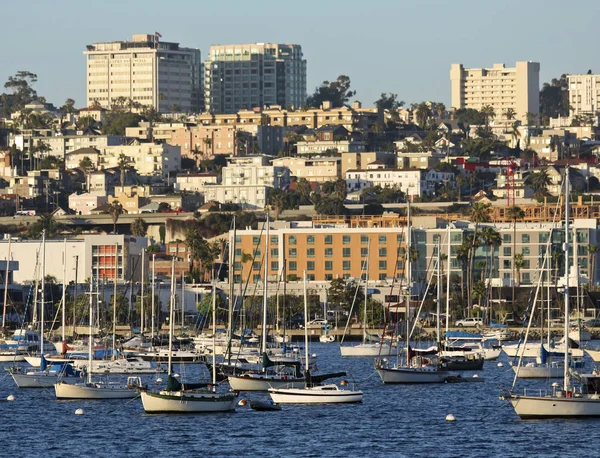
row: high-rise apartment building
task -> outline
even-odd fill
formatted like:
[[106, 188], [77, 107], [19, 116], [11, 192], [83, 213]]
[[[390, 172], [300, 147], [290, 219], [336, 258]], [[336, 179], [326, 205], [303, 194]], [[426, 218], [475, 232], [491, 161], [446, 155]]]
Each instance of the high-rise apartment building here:
[[458, 109], [470, 108], [479, 110], [486, 105], [493, 107], [496, 121], [505, 120], [504, 113], [511, 108], [516, 112], [515, 119], [524, 123], [528, 120], [527, 113], [535, 115], [539, 114], [539, 76], [540, 64], [536, 62], [517, 62], [515, 68], [506, 68], [504, 64], [494, 64], [492, 68], [464, 68], [462, 64], [452, 64], [450, 72], [452, 107]]
[[306, 103], [306, 61], [303, 57], [301, 46], [292, 44], [272, 44], [258, 43], [256, 44], [226, 45], [211, 46], [208, 59], [205, 63], [205, 110], [212, 113], [234, 113], [240, 110], [273, 105], [298, 108]]
[[570, 115], [575, 116], [588, 115], [595, 116], [600, 110], [599, 106], [600, 96], [600, 75], [596, 74], [583, 74], [579, 75], [567, 75], [569, 95]]
[[202, 111], [202, 67], [200, 50], [180, 47], [178, 43], [159, 41], [159, 34], [135, 34], [131, 41], [123, 41], [96, 43], [87, 46], [86, 54], [87, 96], [87, 106], [97, 103], [108, 109], [120, 96], [146, 107], [151, 106], [161, 112], [169, 112], [174, 109], [178, 111], [198, 113]]

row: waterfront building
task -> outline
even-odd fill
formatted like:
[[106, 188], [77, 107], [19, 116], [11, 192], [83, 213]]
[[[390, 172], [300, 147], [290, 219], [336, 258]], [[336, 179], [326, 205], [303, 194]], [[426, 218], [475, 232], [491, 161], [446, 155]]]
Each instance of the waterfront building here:
[[577, 74], [575, 75], [567, 75], [569, 97], [570, 117], [581, 116], [588, 116], [595, 117], [595, 124], [597, 124], [598, 113], [600, 113], [599, 100], [600, 102], [600, 75], [596, 74]]
[[180, 47], [179, 43], [161, 41], [159, 33], [154, 34], [134, 34], [131, 41], [100, 42], [89, 45], [84, 53], [86, 61], [87, 107], [98, 106], [109, 108], [121, 97], [139, 104], [144, 108], [152, 107], [160, 112], [170, 112], [175, 105], [182, 112], [202, 112], [202, 67], [200, 50], [196, 49]]
[[495, 122], [505, 122], [504, 113], [509, 109], [513, 109], [516, 114], [514, 119], [524, 124], [528, 121], [528, 113], [539, 115], [539, 78], [540, 64], [536, 62], [517, 62], [515, 67], [509, 69], [503, 64], [494, 64], [492, 68], [464, 68], [462, 64], [452, 64], [450, 72], [451, 88], [451, 107], [458, 109], [470, 108], [479, 110], [483, 107], [489, 105], [495, 110]]
[[306, 61], [303, 57], [301, 46], [296, 44], [255, 43], [255, 44], [223, 45], [211, 46], [204, 70], [205, 110], [211, 113], [234, 113], [242, 109], [249, 109], [271, 105], [278, 105], [284, 107], [302, 107], [306, 102]]

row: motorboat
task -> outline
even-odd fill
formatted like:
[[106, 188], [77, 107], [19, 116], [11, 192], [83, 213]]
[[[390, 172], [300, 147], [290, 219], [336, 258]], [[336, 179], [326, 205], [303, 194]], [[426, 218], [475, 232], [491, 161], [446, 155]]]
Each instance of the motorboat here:
[[359, 390], [350, 390], [342, 389], [333, 384], [296, 388], [271, 388], [268, 391], [274, 403], [279, 404], [327, 404], [350, 403], [359, 403], [363, 401], [363, 392]]

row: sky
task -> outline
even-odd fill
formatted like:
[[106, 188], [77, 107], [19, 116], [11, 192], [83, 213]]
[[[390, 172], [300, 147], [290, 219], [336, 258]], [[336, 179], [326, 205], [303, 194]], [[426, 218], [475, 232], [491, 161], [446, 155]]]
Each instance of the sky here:
[[161, 33], [163, 41], [179, 42], [181, 46], [199, 48], [204, 61], [211, 45], [262, 42], [301, 44], [307, 63], [307, 91], [310, 95], [323, 80], [333, 80], [342, 74], [349, 76], [358, 99], [366, 106], [372, 106], [382, 92], [393, 93], [408, 104], [428, 100], [450, 104], [449, 70], [452, 63], [461, 63], [467, 67], [491, 67], [495, 62], [513, 66], [516, 61], [535, 61], [541, 63], [540, 84], [564, 73], [600, 72], [600, 49], [598, 45], [597, 20], [600, 15], [600, 0], [578, 0], [572, 3], [555, 0], [499, 0], [495, 2], [476, 0], [345, 0], [304, 0], [296, 2], [276, 0], [233, 0], [219, 1], [179, 0], [174, 2], [154, 0], [104, 0], [100, 2], [30, 0], [26, 2], [7, 2], [2, 4], [2, 43], [0, 47], [0, 83], [18, 71], [27, 70], [39, 75], [35, 89], [49, 101], [60, 107], [68, 97], [75, 99], [77, 108], [85, 107], [85, 46], [94, 42], [130, 40], [133, 33]]

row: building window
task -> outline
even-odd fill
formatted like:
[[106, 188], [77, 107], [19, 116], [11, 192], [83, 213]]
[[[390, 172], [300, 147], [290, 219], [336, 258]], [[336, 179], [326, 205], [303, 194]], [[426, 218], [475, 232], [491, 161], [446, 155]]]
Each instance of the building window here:
[[236, 235], [235, 238], [235, 242], [236, 244], [240, 244], [242, 242], [242, 238], [241, 235]]
[[314, 245], [315, 241], [315, 237], [313, 236], [307, 236], [307, 244], [310, 245]]
[[523, 247], [522, 250], [522, 255], [525, 256], [529, 256], [530, 254], [530, 248], [528, 247]]
[[400, 244], [405, 242], [405, 234], [403, 233], [399, 233], [401, 234], [397, 234], [397, 243]]
[[367, 235], [361, 235], [360, 240], [361, 240], [361, 244], [368, 244], [369, 240], [369, 236]]
[[380, 273], [378, 279], [379, 277], [380, 282], [382, 280], [386, 280], [387, 276], [387, 274], [385, 273]]
[[253, 282], [256, 283], [260, 282], [261, 278], [261, 275], [259, 274], [254, 274], [253, 277]]
[[307, 257], [312, 258], [316, 257], [315, 256], [315, 249], [313, 248], [308, 248], [307, 251]]
[[333, 262], [331, 261], [325, 261], [325, 269], [326, 271], [330, 271], [333, 270]]
[[253, 236], [253, 245], [258, 245], [260, 242], [260, 236]]
[[307, 271], [314, 271], [315, 269], [315, 262], [313, 261], [307, 261]]
[[406, 248], [402, 247], [399, 247], [397, 251], [397, 257], [400, 259], [404, 259], [404, 258], [406, 254]]
[[270, 253], [271, 253], [271, 257], [276, 258], [274, 257], [278, 257], [278, 252], [279, 254], [278, 248], [271, 248]]
[[525, 243], [530, 243], [530, 235], [528, 234], [522, 234], [522, 243], [527, 244]]
[[333, 249], [331, 248], [325, 248], [325, 256], [326, 258], [330, 258], [333, 257]]
[[379, 244], [386, 244], [387, 242], [387, 236], [385, 235], [379, 235], [378, 240], [379, 240]]
[[257, 261], [253, 263], [253, 270], [260, 270], [260, 265], [261, 263]]
[[530, 274], [529, 272], [524, 272], [522, 275], [522, 283], [531, 283], [531, 279]]
[[271, 270], [274, 271], [278, 271], [279, 269], [279, 262], [277, 261], [272, 261], [271, 264]]
[[351, 244], [351, 237], [348, 235], [344, 235], [343, 238], [343, 243], [344, 245], [348, 245]]
[[237, 261], [235, 261], [234, 264], [234, 271], [240, 271], [242, 268], [242, 263]]
[[511, 234], [503, 234], [503, 243], [511, 243]]
[[242, 255], [242, 249], [240, 248], [236, 248], [235, 251], [235, 255], [236, 259], [237, 257], [241, 257]]
[[384, 248], [379, 248], [379, 257], [387, 257], [387, 248], [383, 247]]
[[361, 247], [361, 257], [367, 257], [368, 255], [368, 248]]
[[542, 232], [540, 233], [539, 234], [539, 239], [540, 243], [544, 243], [548, 242], [549, 237], [549, 233], [547, 232]]
[[432, 239], [434, 244], [440, 243], [440, 235], [438, 234], [434, 234]]
[[297, 256], [297, 249], [295, 248], [290, 248], [289, 251], [289, 257], [292, 258], [296, 258]]
[[343, 248], [343, 257], [351, 257], [351, 249], [349, 248]]
[[327, 245], [331, 245], [333, 243], [332, 238], [332, 236], [330, 235], [326, 235], [325, 238], [325, 244]]
[[379, 263], [379, 270], [387, 270], [387, 261], [383, 260], [380, 260]]
[[307, 274], [307, 281], [315, 281], [315, 276], [316, 275], [308, 273], [310, 274]]
[[277, 244], [278, 242], [278, 236], [275, 235], [270, 237], [270, 243], [273, 244]]
[[349, 261], [343, 261], [343, 270], [351, 270], [351, 262]]
[[503, 268], [506, 269], [510, 269], [511, 267], [511, 260], [509, 259], [505, 259], [503, 262]]
[[261, 250], [260, 248], [256, 248], [254, 251], [254, 256], [255, 258], [259, 258], [261, 255]]
[[297, 270], [297, 262], [295, 261], [290, 261], [289, 264], [289, 270], [292, 271], [293, 271]]
[[333, 274], [325, 274], [325, 279], [326, 281], [330, 281], [333, 280]]
[[289, 245], [296, 245], [297, 241], [296, 236], [290, 236], [288, 240], [289, 240]]
[[511, 247], [504, 247], [503, 250], [504, 256], [511, 256], [512, 251]]

